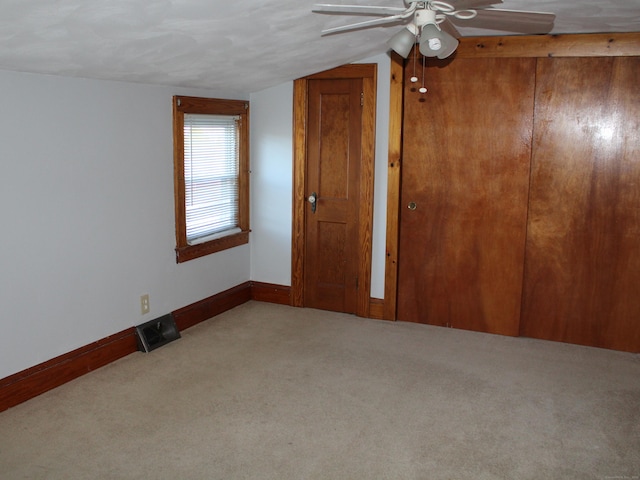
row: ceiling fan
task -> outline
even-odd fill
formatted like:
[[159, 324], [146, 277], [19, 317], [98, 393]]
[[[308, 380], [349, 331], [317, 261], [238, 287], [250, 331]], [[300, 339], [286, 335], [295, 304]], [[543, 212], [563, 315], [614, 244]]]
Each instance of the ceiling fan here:
[[554, 13], [519, 11], [493, 8], [493, 5], [501, 4], [503, 0], [450, 0], [446, 1], [426, 0], [422, 1], [404, 0], [405, 7], [396, 7], [353, 5], [315, 4], [312, 11], [317, 13], [373, 16], [380, 17], [356, 23], [325, 29], [321, 33], [325, 35], [395, 23], [406, 24], [404, 28], [393, 36], [387, 43], [392, 50], [406, 59], [415, 44], [419, 43], [420, 53], [426, 57], [448, 58], [455, 50], [459, 44], [458, 40], [462, 35], [455, 26], [465, 26], [526, 34], [540, 34], [549, 33], [553, 27], [555, 17]]

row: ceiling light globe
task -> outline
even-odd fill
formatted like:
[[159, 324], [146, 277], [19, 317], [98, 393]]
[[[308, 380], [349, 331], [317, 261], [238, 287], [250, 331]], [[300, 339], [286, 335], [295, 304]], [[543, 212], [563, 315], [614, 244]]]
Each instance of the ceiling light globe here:
[[438, 26], [434, 24], [426, 24], [423, 28], [420, 37], [420, 53], [426, 57], [436, 57], [440, 59], [446, 58], [453, 54], [459, 45], [459, 41], [454, 37], [448, 33], [440, 30]]
[[434, 24], [426, 24], [423, 28], [420, 37], [420, 52], [427, 57], [436, 57], [444, 48], [446, 43], [446, 39], [444, 36], [442, 31]]
[[387, 44], [391, 49], [404, 58], [407, 58], [411, 50], [416, 42], [416, 38], [415, 33], [411, 31], [407, 26], [401, 30], [388, 40]]

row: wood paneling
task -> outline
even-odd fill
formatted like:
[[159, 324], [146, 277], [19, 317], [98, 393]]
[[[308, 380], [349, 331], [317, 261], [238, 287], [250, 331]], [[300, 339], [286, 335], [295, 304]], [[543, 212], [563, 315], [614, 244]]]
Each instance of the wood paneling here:
[[[402, 176], [398, 310], [398, 319], [510, 335], [518, 334], [527, 209], [535, 68], [535, 59], [502, 58], [498, 59], [457, 59], [444, 67], [444, 62], [428, 62], [425, 82], [430, 92], [423, 96], [410, 82], [406, 87]], [[405, 70], [405, 79], [413, 75], [411, 60]], [[417, 207], [413, 210], [407, 208], [412, 201]]]
[[640, 56], [640, 33], [623, 33], [621, 34], [592, 34], [513, 36], [472, 37], [462, 38], [453, 58], [512, 57], [595, 57], [618, 56]]
[[640, 58], [568, 58], [564, 59], [540, 59], [538, 63], [533, 157], [522, 324], [521, 333], [527, 336], [636, 352], [640, 350], [640, 185]]
[[404, 81], [404, 70], [402, 57], [392, 52], [391, 56], [390, 87], [389, 137], [388, 154], [387, 181], [387, 212], [384, 296], [384, 305], [383, 318], [389, 320], [396, 320], [398, 263], [399, 219], [400, 188], [401, 178], [402, 138], [403, 101]]
[[[640, 214], [639, 138], [639, 80], [640, 33], [463, 38], [453, 59], [443, 63], [443, 73], [466, 59], [492, 62], [501, 58], [529, 58], [538, 66], [538, 78], [535, 141], [531, 146], [535, 156], [531, 181], [531, 203], [526, 250], [526, 278], [521, 299], [521, 334], [537, 337], [639, 352], [640, 296], [636, 292], [640, 283], [640, 230], [638, 218]], [[460, 233], [461, 244], [452, 243], [460, 239], [447, 230], [469, 220], [447, 208], [467, 185], [463, 179], [472, 172], [455, 171], [450, 163], [435, 163], [444, 155], [450, 155], [450, 144], [465, 138], [461, 133], [455, 138], [434, 134], [434, 119], [442, 118], [439, 105], [418, 114], [407, 112], [403, 118], [405, 143], [400, 163], [393, 161], [398, 153], [390, 132], [388, 214], [391, 218], [399, 210], [406, 219], [407, 198], [400, 196], [399, 167], [402, 167], [402, 192], [421, 182], [436, 200], [423, 227], [435, 244], [427, 246], [427, 254], [414, 256], [403, 267], [415, 271], [415, 282], [398, 283], [400, 291], [407, 287], [416, 298], [424, 294], [426, 288], [437, 289], [434, 304], [417, 308], [425, 315], [448, 319], [452, 310], [469, 307], [458, 299], [462, 288], [479, 291], [478, 276], [485, 270], [479, 266], [486, 263], [477, 246], [492, 233], [480, 227], [488, 213], [491, 218], [492, 207], [477, 210], [480, 224], [470, 223], [466, 240]], [[469, 73], [457, 93], [439, 97], [440, 102], [474, 102], [474, 116], [489, 127], [509, 128], [499, 113], [483, 117], [482, 107], [500, 103], [501, 88], [479, 93], [475, 86], [493, 75], [483, 67]], [[445, 272], [425, 287], [422, 272], [448, 257], [466, 257], [460, 264], [468, 268], [469, 283], [448, 283]], [[387, 261], [385, 279], [385, 312], [395, 313], [394, 295], [387, 290], [394, 286], [393, 262]], [[424, 104], [439, 93], [433, 87], [441, 85], [441, 73], [427, 68], [426, 84], [429, 89]], [[405, 253], [422, 240], [403, 238], [398, 251], [401, 275]], [[494, 183], [476, 183], [475, 195], [481, 199], [496, 189]], [[424, 170], [414, 171], [407, 167], [418, 156], [427, 160]], [[419, 138], [426, 132], [421, 148], [407, 149], [407, 138]], [[475, 142], [480, 148], [493, 148], [492, 135], [484, 135], [487, 143]], [[401, 226], [388, 228], [387, 238], [395, 239]], [[455, 180], [450, 189], [435, 187], [445, 179]], [[435, 142], [436, 158], [422, 155]], [[392, 88], [392, 107], [402, 95]], [[405, 74], [412, 76], [410, 57]], [[500, 202], [514, 202], [514, 198], [506, 196]], [[436, 324], [452, 325], [442, 320]]]
[[377, 65], [369, 64], [370, 73], [362, 77], [362, 118], [361, 161], [360, 167], [359, 190], [358, 236], [359, 240], [357, 247], [358, 271], [358, 290], [356, 310], [357, 315], [364, 317], [370, 317], [371, 262], [372, 264], [373, 211], [374, 186], [376, 115]]
[[306, 186], [305, 180], [306, 176], [306, 147], [308, 106], [307, 102], [308, 82], [305, 78], [294, 81], [293, 90], [293, 189], [292, 233], [291, 300], [293, 306], [302, 307], [304, 302], [304, 277], [305, 209], [307, 205], [305, 192]]
[[[509, 57], [549, 57], [614, 56], [640, 56], [640, 33], [619, 33], [611, 34], [554, 35], [470, 37], [461, 38], [454, 58]], [[385, 318], [396, 318], [396, 304], [394, 300], [397, 292], [397, 250], [393, 247], [397, 241], [399, 230], [397, 219], [400, 203], [399, 193], [400, 189], [401, 147], [402, 127], [403, 69], [404, 59], [391, 51], [391, 100], [389, 142], [388, 198], [387, 241], [387, 262], [385, 274]]]

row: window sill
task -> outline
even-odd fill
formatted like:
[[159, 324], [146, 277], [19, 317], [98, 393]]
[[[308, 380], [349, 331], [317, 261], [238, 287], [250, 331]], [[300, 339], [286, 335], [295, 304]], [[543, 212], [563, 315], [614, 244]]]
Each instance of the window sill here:
[[176, 262], [180, 263], [224, 250], [248, 243], [249, 239], [249, 230], [237, 233], [194, 245], [181, 246], [176, 248]]

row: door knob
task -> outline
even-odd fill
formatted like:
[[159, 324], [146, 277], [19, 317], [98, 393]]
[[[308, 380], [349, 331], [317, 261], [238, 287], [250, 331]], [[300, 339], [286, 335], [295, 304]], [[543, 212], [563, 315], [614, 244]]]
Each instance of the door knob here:
[[415, 202], [410, 202], [408, 205], [408, 209], [412, 210], [416, 210], [417, 206]]
[[314, 192], [308, 197], [308, 201], [311, 205], [311, 209], [312, 213], [315, 213], [317, 206], [317, 196], [316, 192]]

